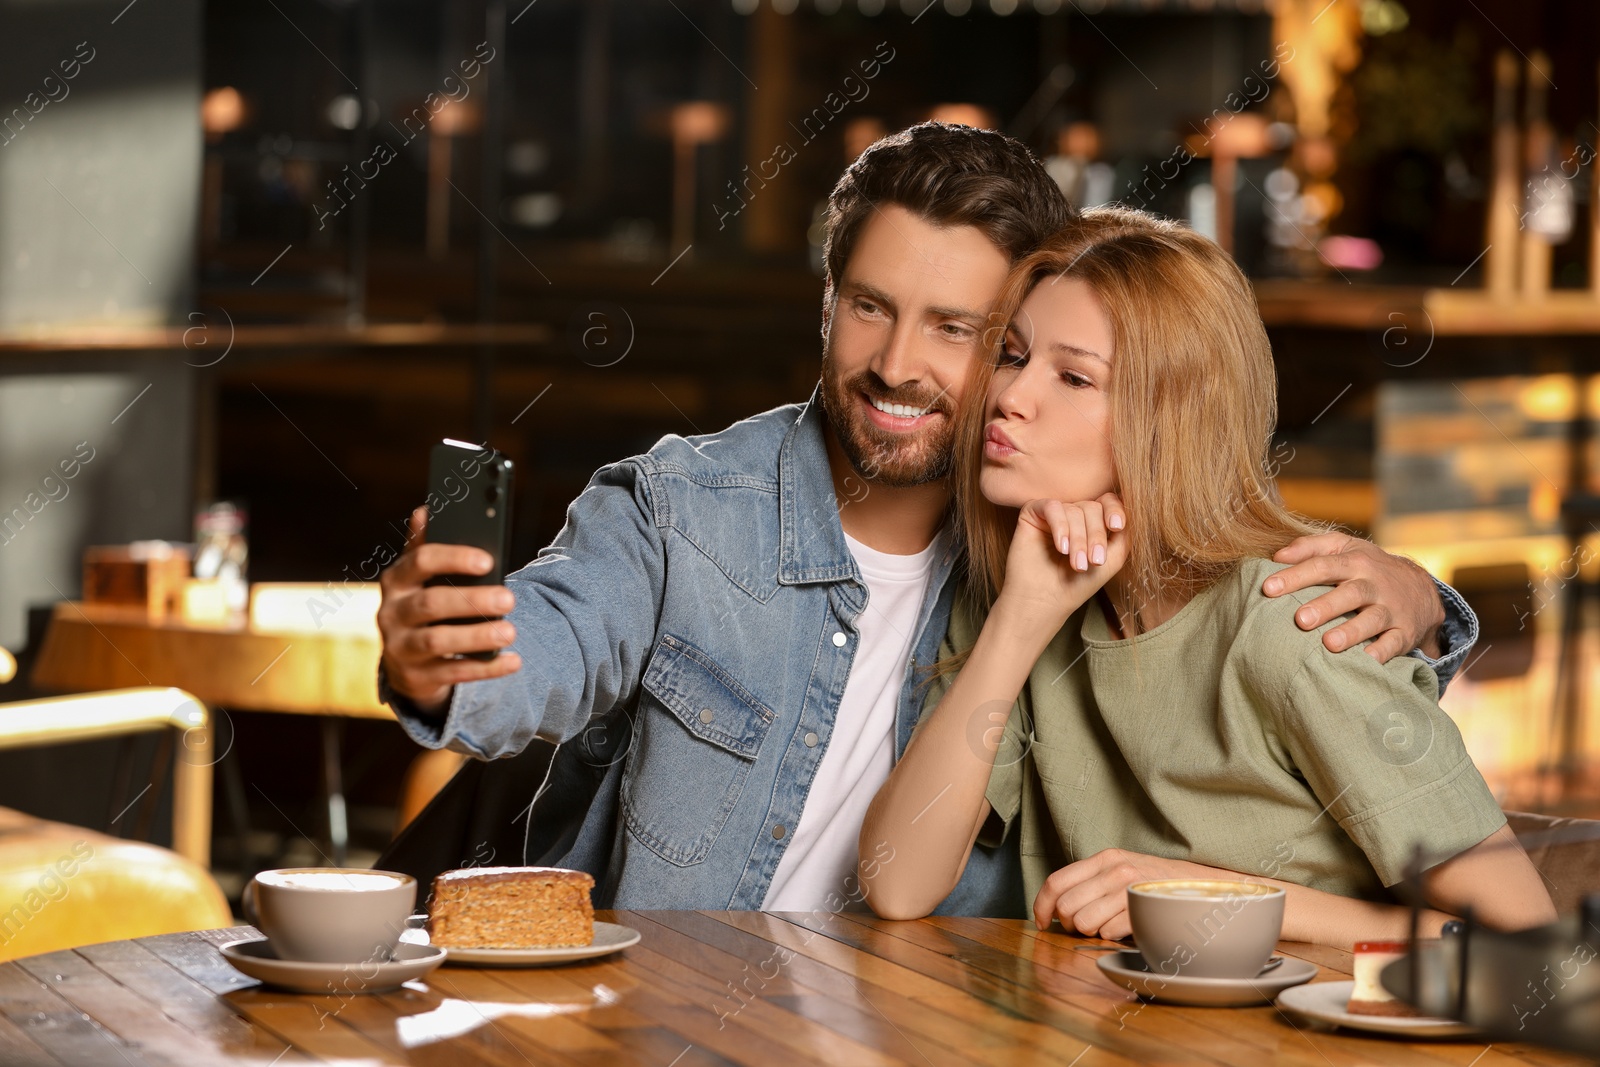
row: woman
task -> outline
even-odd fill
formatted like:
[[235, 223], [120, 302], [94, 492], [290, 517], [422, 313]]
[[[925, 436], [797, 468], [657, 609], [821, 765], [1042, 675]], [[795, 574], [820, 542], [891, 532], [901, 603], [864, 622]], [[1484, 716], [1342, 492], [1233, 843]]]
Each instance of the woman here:
[[862, 857], [893, 849], [894, 862], [861, 865], [870, 904], [887, 918], [927, 915], [954, 885], [979, 834], [1020, 833], [1026, 886], [1037, 923], [1112, 938], [1127, 937], [1126, 885], [1155, 877], [1217, 877], [1220, 868], [1287, 888], [1284, 938], [1346, 946], [1357, 938], [1404, 936], [1408, 914], [1389, 897], [1422, 843], [1427, 849], [1425, 926], [1433, 931], [1466, 908], [1492, 927], [1520, 928], [1554, 920], [1550, 899], [1437, 701], [1436, 677], [1419, 659], [1334, 655], [1283, 617], [1302, 601], [1260, 595], [1273, 553], [1311, 528], [1277, 502], [1265, 455], [1275, 420], [1274, 364], [1248, 282], [1220, 247], [1182, 227], [1125, 209], [1091, 211], [1014, 269], [996, 311], [996, 358], [976, 368], [958, 433], [957, 501], [968, 553], [966, 595], [953, 616], [939, 698], [864, 820]]

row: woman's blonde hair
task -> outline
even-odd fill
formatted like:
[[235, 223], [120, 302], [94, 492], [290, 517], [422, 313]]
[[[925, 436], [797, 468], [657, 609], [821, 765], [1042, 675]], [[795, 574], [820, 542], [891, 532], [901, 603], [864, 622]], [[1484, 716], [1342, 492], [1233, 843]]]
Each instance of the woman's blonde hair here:
[[1080, 279], [1095, 292], [1112, 326], [1113, 349], [1109, 379], [1109, 430], [1118, 492], [1128, 512], [1129, 555], [1124, 568], [1133, 592], [1132, 618], [1122, 620], [1125, 633], [1141, 632], [1136, 607], [1165, 592], [1190, 595], [1225, 575], [1246, 557], [1269, 557], [1297, 536], [1321, 529], [1285, 509], [1277, 494], [1267, 456], [1276, 419], [1275, 370], [1250, 284], [1229, 255], [1212, 241], [1175, 223], [1129, 209], [1108, 207], [1084, 212], [1036, 251], [1017, 262], [1007, 279], [984, 337], [988, 358], [977, 360], [968, 380], [956, 434], [955, 487], [957, 515], [966, 544], [966, 586], [981, 619], [1002, 588], [1015, 515], [986, 501], [979, 488], [989, 386], [1006, 339], [1025, 300], [1040, 283], [1055, 277]]

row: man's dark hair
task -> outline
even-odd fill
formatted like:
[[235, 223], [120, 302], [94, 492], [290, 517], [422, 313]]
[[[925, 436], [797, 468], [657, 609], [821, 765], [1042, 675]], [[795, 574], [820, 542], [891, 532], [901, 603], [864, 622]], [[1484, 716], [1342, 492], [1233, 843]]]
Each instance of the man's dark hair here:
[[1031, 251], [1067, 225], [1073, 209], [1038, 160], [1024, 144], [999, 132], [937, 122], [925, 122], [878, 140], [845, 170], [830, 195], [826, 219], [825, 268], [825, 308], [831, 309], [851, 251], [866, 219], [885, 204], [896, 204], [939, 226], [975, 226], [1014, 260]]

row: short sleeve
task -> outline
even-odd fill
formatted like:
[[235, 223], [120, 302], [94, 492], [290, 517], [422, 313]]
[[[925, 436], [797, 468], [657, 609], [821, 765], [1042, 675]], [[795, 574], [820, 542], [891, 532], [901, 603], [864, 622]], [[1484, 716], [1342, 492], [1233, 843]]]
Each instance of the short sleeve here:
[[1504, 815], [1467, 753], [1455, 724], [1437, 704], [1434, 672], [1413, 657], [1398, 657], [1385, 665], [1358, 651], [1334, 655], [1321, 647], [1319, 633], [1310, 642], [1274, 708], [1279, 740], [1327, 812], [1366, 855], [1385, 887], [1402, 882], [1420, 845], [1424, 869], [1447, 860], [1484, 840], [1506, 823]]
[[985, 795], [991, 809], [991, 816], [979, 833], [978, 842], [991, 847], [998, 845], [1010, 834], [1019, 812], [1024, 785], [1024, 764], [1029, 752], [1031, 735], [1031, 712], [1025, 691], [1014, 708], [1007, 722]]
[[[1025, 688], [1008, 718], [986, 794], [992, 813], [978, 835], [977, 843], [990, 847], [998, 845], [1008, 834], [1019, 810], [1022, 791], [1023, 760], [1028, 751], [1031, 718], [1027, 709], [1027, 694]], [[973, 646], [981, 629], [981, 622], [964, 589], [958, 591], [953, 604], [947, 631], [938, 651], [941, 664]], [[921, 718], [925, 720], [953, 684], [957, 672], [950, 671], [935, 676], [924, 699]]]

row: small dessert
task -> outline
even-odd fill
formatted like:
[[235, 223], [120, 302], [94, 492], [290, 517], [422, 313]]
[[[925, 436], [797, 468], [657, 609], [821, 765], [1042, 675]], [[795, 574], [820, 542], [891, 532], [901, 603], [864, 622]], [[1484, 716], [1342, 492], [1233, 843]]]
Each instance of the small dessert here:
[[448, 947], [510, 949], [586, 946], [593, 942], [594, 922], [591, 895], [595, 879], [581, 871], [540, 867], [489, 867], [450, 870], [435, 878], [428, 927], [432, 944]]
[[1394, 996], [1382, 986], [1379, 976], [1385, 966], [1406, 956], [1409, 944], [1404, 941], [1371, 941], [1356, 943], [1353, 947], [1354, 960], [1353, 969], [1354, 984], [1346, 1011], [1352, 1014], [1398, 1017], [1417, 1017], [1421, 1014], [1410, 1005]]

